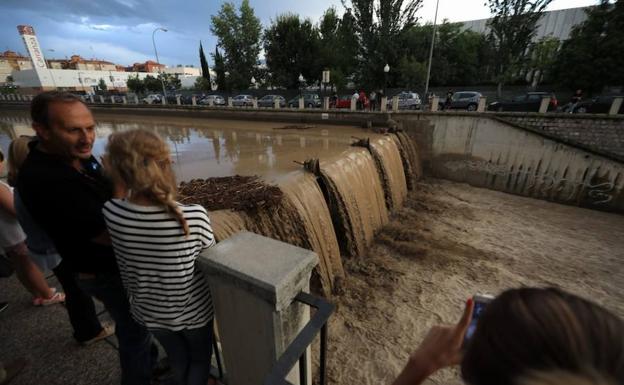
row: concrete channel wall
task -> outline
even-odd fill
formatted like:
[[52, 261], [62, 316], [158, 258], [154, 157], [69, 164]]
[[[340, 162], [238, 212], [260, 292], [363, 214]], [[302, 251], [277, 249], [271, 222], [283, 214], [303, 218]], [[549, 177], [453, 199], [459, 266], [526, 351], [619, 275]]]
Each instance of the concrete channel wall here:
[[609, 211], [624, 212], [624, 163], [618, 158], [577, 147], [528, 129], [486, 116], [452, 115], [431, 114], [424, 119], [400, 121], [404, 128], [418, 143], [425, 171], [436, 177], [467, 183], [472, 185], [545, 200]]

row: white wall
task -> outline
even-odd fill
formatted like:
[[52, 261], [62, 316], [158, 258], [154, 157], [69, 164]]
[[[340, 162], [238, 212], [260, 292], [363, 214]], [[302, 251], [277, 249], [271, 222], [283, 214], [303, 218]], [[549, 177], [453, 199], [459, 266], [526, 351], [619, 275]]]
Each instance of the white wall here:
[[52, 69], [42, 70], [48, 80], [43, 85], [34, 70], [14, 71], [12, 73], [14, 79], [15, 85], [26, 88], [55, 87], [72, 88], [93, 87], [98, 85], [100, 78], [104, 80], [108, 88], [126, 88], [127, 81], [130, 76], [138, 75], [140, 79], [144, 79], [148, 75], [154, 75], [149, 73], [137, 72], [101, 71]]

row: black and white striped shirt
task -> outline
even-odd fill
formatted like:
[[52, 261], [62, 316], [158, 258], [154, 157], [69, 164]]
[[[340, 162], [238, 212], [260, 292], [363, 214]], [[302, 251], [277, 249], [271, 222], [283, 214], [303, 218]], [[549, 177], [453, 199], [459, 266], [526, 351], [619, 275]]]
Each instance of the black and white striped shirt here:
[[198, 205], [179, 205], [190, 228], [190, 235], [185, 239], [183, 227], [165, 208], [157, 206], [140, 206], [124, 200], [112, 199], [105, 203], [103, 212], [111, 238], [122, 280], [127, 291], [133, 317], [140, 323], [147, 327], [177, 331], [205, 326], [213, 318], [213, 307], [208, 285], [202, 273], [196, 267], [195, 261], [202, 249], [212, 246], [215, 242], [209, 218], [205, 209]]

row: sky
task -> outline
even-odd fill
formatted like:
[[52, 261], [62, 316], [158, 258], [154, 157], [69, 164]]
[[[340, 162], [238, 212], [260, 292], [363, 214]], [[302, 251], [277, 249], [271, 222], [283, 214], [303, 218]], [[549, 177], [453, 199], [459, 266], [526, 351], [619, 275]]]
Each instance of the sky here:
[[[160, 62], [170, 66], [191, 64], [199, 67], [198, 47], [201, 39], [210, 64], [212, 60], [209, 54], [215, 51], [216, 39], [210, 32], [210, 16], [216, 14], [224, 1], [207, 0], [29, 0], [0, 0], [0, 51], [9, 50], [26, 53], [22, 40], [18, 34], [16, 26], [22, 23], [33, 26], [44, 54], [48, 58], [63, 58], [78, 54], [86, 58], [96, 58], [124, 65], [155, 59], [151, 33], [158, 27], [165, 27], [169, 32], [158, 31], [155, 36]], [[340, 0], [249, 0], [263, 26], [268, 26], [277, 15], [284, 13], [294, 13], [317, 22], [327, 8], [334, 6], [341, 14], [344, 9]], [[453, 22], [485, 18], [489, 17], [489, 10], [484, 4], [486, 0], [440, 0], [438, 20], [446, 18]], [[598, 4], [598, 0], [553, 0], [548, 9], [553, 10]], [[421, 8], [417, 14], [421, 22], [433, 22], [436, 0], [423, 0]], [[232, 0], [237, 6], [243, 0]]]

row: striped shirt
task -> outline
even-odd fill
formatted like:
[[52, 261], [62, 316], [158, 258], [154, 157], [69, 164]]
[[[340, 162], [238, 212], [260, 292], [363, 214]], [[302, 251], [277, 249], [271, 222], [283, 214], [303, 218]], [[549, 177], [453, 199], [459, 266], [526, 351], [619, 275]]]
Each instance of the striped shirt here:
[[213, 318], [213, 309], [211, 297], [207, 282], [200, 270], [196, 268], [195, 261], [202, 249], [212, 246], [215, 242], [209, 218], [205, 209], [198, 205], [179, 205], [190, 228], [190, 235], [186, 238], [182, 227], [175, 217], [162, 207], [156, 206], [140, 206], [124, 200], [112, 199], [105, 203], [103, 211], [122, 279], [128, 295], [133, 317], [140, 323], [149, 328], [165, 329], [175, 331], [198, 328], [206, 325]]

